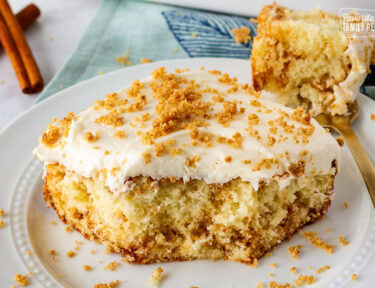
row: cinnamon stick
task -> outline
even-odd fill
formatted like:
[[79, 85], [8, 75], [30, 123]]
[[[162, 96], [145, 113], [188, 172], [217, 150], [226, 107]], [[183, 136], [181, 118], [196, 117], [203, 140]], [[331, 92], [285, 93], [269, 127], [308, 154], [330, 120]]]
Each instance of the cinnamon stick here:
[[22, 91], [27, 91], [30, 87], [30, 83], [28, 78], [27, 73], [20, 56], [9, 32], [1, 15], [0, 16], [0, 41], [3, 47], [9, 58], [14, 70], [19, 82]]
[[[25, 38], [20, 24], [15, 16], [6, 0], [0, 0], [0, 12], [12, 38], [14, 43], [25, 68], [28, 78], [30, 84], [29, 87], [23, 88], [23, 93], [36, 93], [41, 91], [43, 87], [43, 80], [40, 72], [32, 53], [30, 48]], [[13, 66], [20, 64], [18, 62], [13, 64], [12, 62]]]
[[[19, 12], [16, 15], [17, 19], [19, 22], [23, 30], [25, 30], [33, 24], [40, 15], [40, 11], [38, 7], [37, 6], [33, 4], [30, 4], [24, 8]], [[1, 49], [1, 44], [0, 47]]]
[[34, 4], [29, 4], [16, 14], [16, 17], [20, 24], [23, 30], [25, 30], [33, 24], [40, 15], [41, 13], [39, 8]]

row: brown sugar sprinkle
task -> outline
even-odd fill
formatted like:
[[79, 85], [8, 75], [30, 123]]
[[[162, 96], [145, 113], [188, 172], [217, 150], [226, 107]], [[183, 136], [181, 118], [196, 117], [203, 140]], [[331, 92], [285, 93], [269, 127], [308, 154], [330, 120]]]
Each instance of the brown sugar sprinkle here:
[[28, 275], [27, 274], [25, 275], [19, 274], [15, 274], [14, 277], [15, 281], [17, 282], [19, 286], [24, 287], [29, 286], [30, 284], [28, 279]]
[[250, 33], [251, 32], [249, 28], [245, 26], [243, 26], [238, 29], [232, 29], [232, 33], [237, 44], [238, 43], [248, 43], [251, 38]]
[[163, 144], [164, 143], [156, 143], [154, 147], [154, 153], [155, 157], [159, 157], [163, 156], [163, 155], [165, 152], [165, 148]]
[[121, 139], [126, 137], [126, 132], [124, 130], [120, 130], [113, 134], [113, 137], [118, 138], [120, 138]]
[[358, 276], [356, 274], [352, 274], [351, 279], [354, 281], [358, 279]]
[[104, 270], [116, 271], [119, 265], [119, 263], [115, 261], [114, 261], [112, 262], [111, 262], [107, 265], [104, 267]]
[[259, 118], [257, 114], [251, 113], [253, 114], [248, 115], [248, 122], [249, 126], [251, 126], [258, 125], [259, 123]]
[[144, 161], [146, 164], [151, 163], [151, 154], [147, 152], [143, 152], [145, 153], [142, 153], [142, 157], [144, 158]]
[[370, 119], [374, 121], [375, 121], [375, 114], [373, 113], [370, 114]]
[[141, 60], [142, 63], [150, 63], [153, 61], [150, 59], [142, 57]]
[[196, 155], [194, 156], [190, 159], [188, 158], [185, 163], [187, 167], [196, 168], [196, 163], [200, 161], [200, 155]]
[[315, 276], [311, 275], [300, 275], [296, 278], [298, 279], [294, 279], [294, 283], [299, 287], [303, 286], [305, 284], [309, 285], [314, 284], [317, 280]]
[[231, 163], [230, 162], [232, 161], [232, 157], [231, 156], [227, 156], [224, 158], [225, 162]]
[[40, 140], [44, 145], [48, 147], [52, 147], [55, 146], [56, 142], [62, 137], [61, 129], [59, 127], [48, 124], [47, 128], [48, 129], [42, 132], [41, 140]]
[[298, 255], [300, 254], [300, 248], [304, 247], [302, 246], [304, 245], [295, 245], [297, 246], [292, 246], [288, 247], [288, 251], [291, 256], [295, 259], [298, 259]]
[[297, 270], [297, 268], [295, 267], [291, 267], [289, 270], [291, 274], [296, 274]]
[[131, 66], [132, 64], [133, 63], [129, 60], [130, 54], [129, 50], [128, 52], [127, 50], [126, 52], [124, 52], [123, 56], [117, 57], [116, 58], [117, 62], [124, 66], [126, 65]]
[[329, 269], [330, 269], [330, 266], [326, 265], [325, 265], [321, 267], [316, 270], [316, 273], [319, 274], [323, 273], [324, 272]]
[[107, 284], [103, 283], [99, 283], [94, 285], [94, 288], [115, 288], [119, 287], [120, 281], [118, 280], [114, 281], [113, 281]]
[[343, 147], [345, 143], [345, 141], [343, 137], [337, 137], [336, 140], [341, 148], [342, 147]]
[[163, 268], [159, 267], [153, 271], [151, 276], [148, 282], [151, 286], [157, 287], [159, 286], [162, 279]]
[[92, 267], [91, 269], [91, 266], [87, 265], [82, 265], [83, 269], [86, 271], [91, 271]]
[[71, 258], [75, 256], [75, 252], [71, 250], [70, 250], [66, 253], [67, 257]]
[[116, 112], [109, 112], [111, 113], [98, 117], [100, 118], [95, 119], [95, 123], [99, 124], [103, 124], [108, 126], [117, 127], [122, 126], [124, 123], [123, 117], [118, 113]]
[[99, 139], [100, 136], [100, 132], [98, 132], [94, 135], [92, 132], [86, 131], [88, 132], [85, 132], [83, 136], [86, 141], [90, 143], [95, 142]]
[[314, 231], [310, 231], [312, 232], [302, 232], [302, 236], [306, 238], [316, 247], [322, 249], [328, 254], [332, 254], [334, 253], [334, 249], [335, 247], [333, 245], [325, 243], [320, 237], [318, 237], [316, 232]]
[[346, 202], [344, 202], [344, 207], [347, 208], [349, 207], [349, 204]]
[[56, 255], [56, 250], [52, 249], [50, 251], [49, 249], [49, 254], [52, 255]]
[[237, 105], [237, 103], [235, 102], [228, 102], [228, 101], [223, 103], [223, 111], [220, 112], [215, 115], [216, 120], [221, 124], [228, 124], [238, 112]]
[[344, 239], [343, 235], [340, 235], [339, 238], [338, 242], [341, 244], [339, 245], [346, 246], [351, 243], [345, 239]]
[[268, 288], [291, 288], [293, 287], [292, 284], [288, 283], [283, 284], [275, 282], [276, 281], [272, 281], [271, 283], [270, 281]]

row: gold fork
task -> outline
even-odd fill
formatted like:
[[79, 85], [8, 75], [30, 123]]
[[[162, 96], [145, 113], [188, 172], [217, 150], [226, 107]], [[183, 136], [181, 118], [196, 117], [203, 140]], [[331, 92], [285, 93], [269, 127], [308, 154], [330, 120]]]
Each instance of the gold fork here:
[[352, 108], [350, 115], [346, 116], [337, 115], [333, 116], [329, 114], [324, 113], [320, 114], [315, 117], [319, 124], [325, 127], [333, 129], [344, 137], [360, 170], [368, 190], [374, 207], [375, 207], [375, 168], [352, 128], [351, 123], [356, 119], [359, 114], [359, 106], [357, 102], [355, 102]]

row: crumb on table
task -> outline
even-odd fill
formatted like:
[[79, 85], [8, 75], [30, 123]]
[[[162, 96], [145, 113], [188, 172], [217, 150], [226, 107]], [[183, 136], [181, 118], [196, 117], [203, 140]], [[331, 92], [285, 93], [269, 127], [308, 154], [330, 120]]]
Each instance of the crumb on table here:
[[291, 267], [289, 271], [290, 271], [291, 274], [296, 274], [297, 270], [297, 268], [295, 267]]
[[70, 258], [71, 258], [75, 256], [75, 252], [71, 250], [70, 250], [65, 254]]
[[375, 121], [375, 114], [373, 113], [371, 113], [370, 118], [371, 120]]
[[17, 282], [19, 286], [24, 287], [29, 286], [30, 284], [28, 279], [28, 275], [17, 274], [13, 276], [15, 277], [14, 278], [16, 282]]
[[232, 29], [232, 33], [237, 44], [238, 43], [248, 43], [251, 38], [250, 33], [251, 32], [249, 28], [247, 27], [243, 26], [237, 29]]
[[316, 270], [316, 273], [319, 274], [320, 274], [329, 269], [330, 269], [330, 266], [326, 265], [325, 265], [321, 267]]
[[316, 232], [314, 231], [310, 231], [312, 232], [302, 232], [302, 236], [308, 239], [311, 243], [313, 245], [317, 248], [324, 250], [327, 254], [332, 254], [334, 253], [334, 249], [335, 247], [333, 245], [326, 243], [319, 237], [318, 237]]
[[99, 283], [94, 285], [94, 288], [117, 288], [119, 286], [120, 282], [119, 280], [115, 280], [117, 281], [113, 281], [107, 284], [105, 283]]
[[300, 249], [304, 246], [302, 245], [296, 245], [294, 246], [289, 246], [288, 249], [289, 254], [295, 259], [298, 259], [298, 255], [300, 254]]
[[346, 208], [350, 207], [349, 206], [347, 202], [344, 202], [344, 207]]
[[111, 262], [107, 265], [104, 267], [104, 270], [116, 271], [119, 265], [119, 263], [115, 261], [114, 261], [112, 262]]
[[4, 221], [2, 220], [0, 220], [0, 228], [4, 225]]
[[150, 63], [153, 61], [150, 59], [142, 57], [141, 60], [142, 63]]
[[152, 286], [157, 287], [159, 286], [162, 279], [163, 268], [159, 267], [153, 271], [149, 280], [148, 279], [148, 284]]
[[4, 215], [4, 210], [2, 207], [0, 210], [0, 217], [3, 217]]
[[92, 269], [90, 265], [82, 265], [83, 269], [86, 271], [91, 271], [91, 269]]
[[299, 287], [304, 285], [305, 284], [309, 285], [314, 284], [317, 280], [315, 276], [311, 275], [299, 275], [295, 280], [294, 278], [294, 283]]
[[344, 235], [340, 235], [339, 238], [338, 242], [343, 246], [348, 246], [346, 245], [350, 244], [350, 242], [346, 240], [343, 236]]
[[358, 279], [357, 274], [352, 274], [351, 279], [354, 281]]

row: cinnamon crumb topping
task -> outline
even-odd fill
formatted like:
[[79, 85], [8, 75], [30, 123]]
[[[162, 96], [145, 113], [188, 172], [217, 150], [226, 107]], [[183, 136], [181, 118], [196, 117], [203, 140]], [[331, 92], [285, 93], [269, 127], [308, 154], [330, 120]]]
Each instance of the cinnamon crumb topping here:
[[343, 246], [348, 246], [346, 245], [350, 244], [350, 242], [346, 240], [343, 236], [344, 235], [340, 235], [339, 238], [338, 242]]
[[156, 143], [154, 149], [154, 153], [155, 157], [160, 157], [165, 153], [165, 149], [163, 143]]
[[13, 276], [15, 277], [14, 278], [17, 283], [22, 287], [25, 287], [30, 285], [28, 278], [28, 275], [17, 274]]
[[317, 269], [316, 272], [318, 274], [320, 274], [324, 272], [329, 269], [330, 269], [330, 266], [326, 265], [324, 265], [324, 266]]
[[300, 248], [304, 247], [302, 246], [304, 245], [295, 245], [297, 246], [292, 246], [288, 247], [288, 251], [291, 256], [295, 259], [298, 259], [298, 255], [300, 254]]
[[120, 282], [119, 280], [115, 280], [117, 281], [113, 281], [107, 284], [103, 283], [99, 283], [94, 285], [94, 288], [117, 288], [119, 286]]
[[119, 265], [119, 263], [115, 261], [114, 261], [112, 262], [111, 262], [107, 265], [104, 267], [104, 270], [116, 271]]
[[232, 29], [232, 33], [237, 44], [238, 43], [248, 43], [251, 38], [250, 34], [250, 30], [248, 27], [244, 26], [243, 26], [238, 29]]
[[192, 159], [187, 158], [185, 163], [187, 167], [196, 168], [196, 163], [200, 161], [200, 155], [196, 155], [191, 158]]
[[145, 152], [143, 153], [142, 154], [143, 159], [144, 157], [144, 161], [146, 164], [151, 163], [151, 157], [150, 153]]
[[95, 142], [99, 139], [100, 136], [100, 132], [98, 132], [94, 135], [92, 132], [86, 131], [88, 132], [85, 132], [83, 136], [86, 141], [90, 143]]
[[294, 283], [299, 287], [304, 285], [305, 284], [309, 285], [314, 284], [317, 280], [315, 276], [311, 275], [300, 275], [296, 278], [298, 279], [294, 279]]
[[49, 124], [46, 130], [42, 132], [42, 135], [40, 140], [45, 146], [50, 147], [54, 147], [56, 143], [62, 136], [61, 130], [59, 127]]
[[152, 286], [157, 287], [159, 286], [162, 279], [163, 268], [159, 267], [153, 271], [151, 277], [148, 281], [148, 283]]
[[100, 124], [102, 124], [114, 127], [118, 127], [123, 125], [124, 123], [123, 117], [118, 113], [116, 112], [109, 112], [111, 113], [98, 117], [100, 118], [95, 119], [95, 123]]
[[318, 237], [316, 232], [314, 231], [310, 231], [312, 232], [302, 232], [302, 236], [306, 238], [317, 248], [323, 249], [327, 254], [333, 254], [334, 252], [334, 246], [330, 244], [325, 243], [320, 237]]

